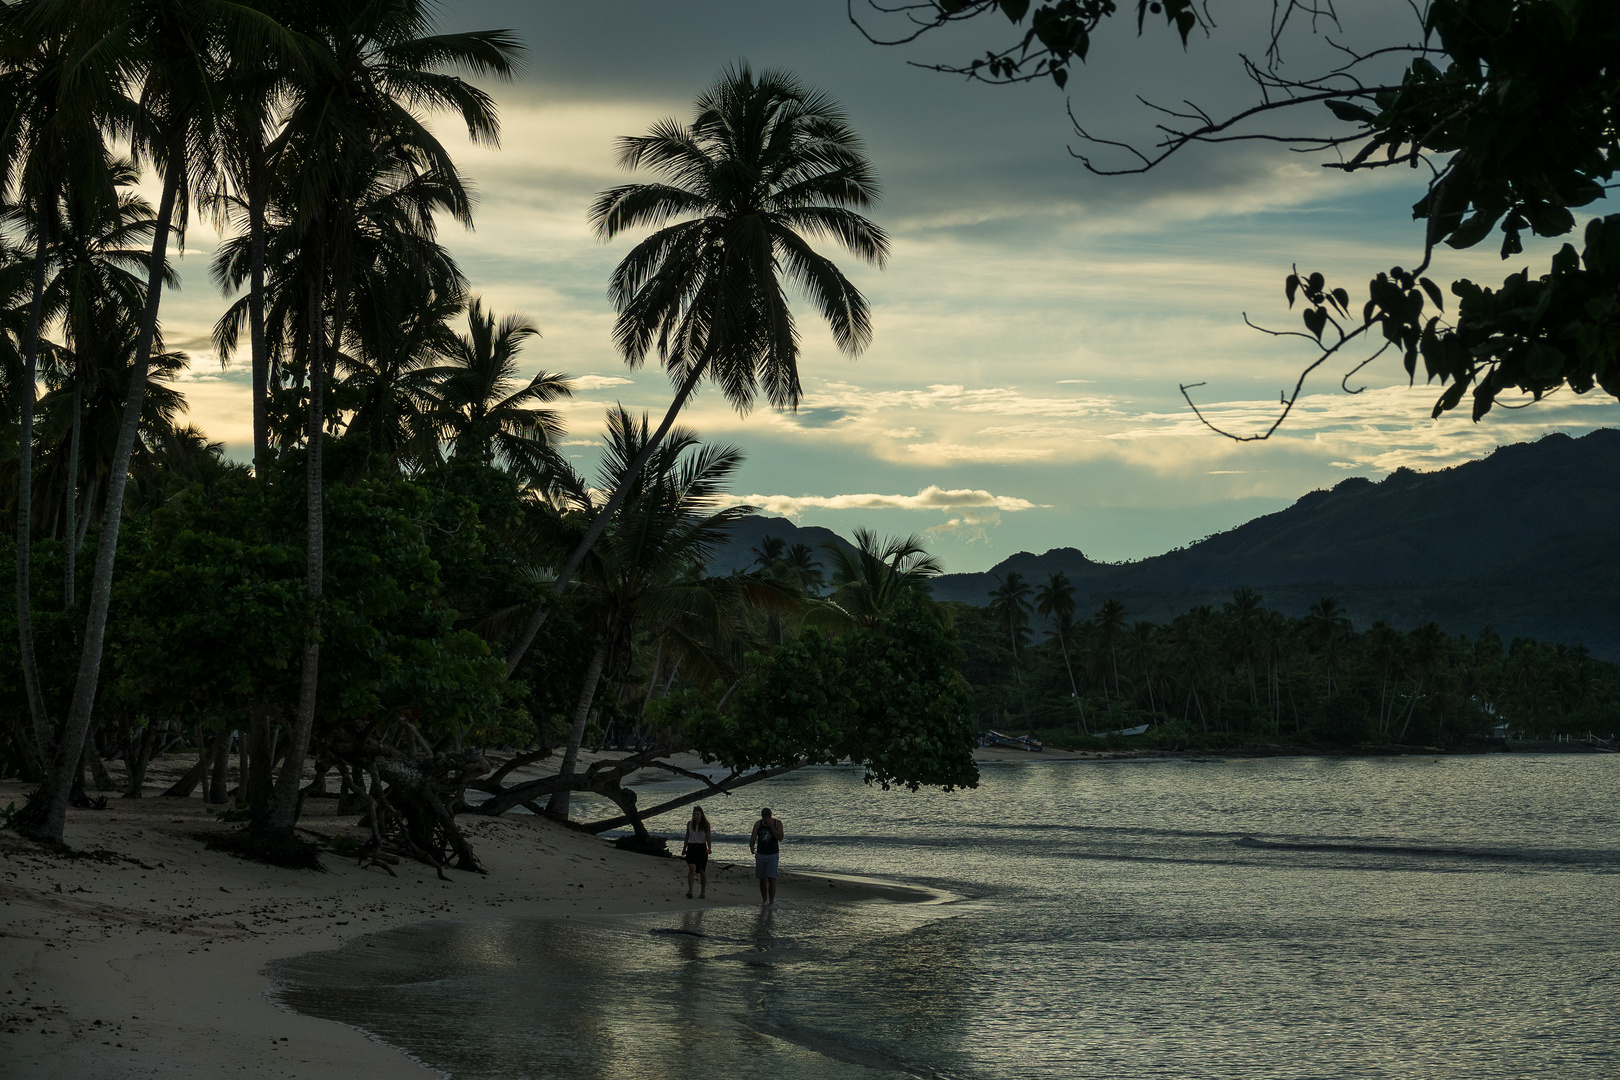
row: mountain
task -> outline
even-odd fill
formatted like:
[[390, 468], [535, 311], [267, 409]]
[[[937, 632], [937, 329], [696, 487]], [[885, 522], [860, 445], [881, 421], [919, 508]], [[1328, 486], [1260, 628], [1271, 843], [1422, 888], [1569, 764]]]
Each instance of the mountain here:
[[739, 519], [730, 529], [731, 539], [706, 566], [709, 574], [718, 576], [749, 569], [757, 560], [753, 550], [760, 546], [767, 535], [780, 538], [788, 548], [801, 542], [818, 551], [823, 543], [835, 543], [844, 548], [851, 548], [851, 544], [831, 530], [817, 526], [798, 526], [786, 518], [769, 518], [756, 515], [748, 515]]
[[934, 593], [939, 599], [985, 604], [997, 578], [1015, 570], [1033, 585], [1060, 571], [1073, 582], [1082, 615], [1112, 596], [1124, 601], [1132, 619], [1165, 620], [1197, 604], [1221, 604], [1235, 588], [1248, 585], [1263, 595], [1268, 606], [1297, 617], [1324, 594], [1336, 598], [1359, 629], [1380, 618], [1406, 630], [1431, 619], [1451, 633], [1473, 634], [1489, 624], [1507, 641], [1517, 635], [1584, 645], [1601, 658], [1620, 661], [1620, 430], [1598, 430], [1576, 440], [1562, 434], [1500, 448], [1484, 459], [1429, 473], [1400, 469], [1379, 482], [1357, 477], [1305, 495], [1288, 508], [1150, 559], [1114, 564], [1093, 561], [1072, 547], [1012, 555], [986, 573], [946, 575], [936, 580]]

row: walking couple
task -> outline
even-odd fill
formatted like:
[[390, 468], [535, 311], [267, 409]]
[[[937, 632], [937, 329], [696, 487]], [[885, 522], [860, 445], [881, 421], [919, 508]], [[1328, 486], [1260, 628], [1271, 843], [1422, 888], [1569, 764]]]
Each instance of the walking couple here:
[[[780, 845], [784, 835], [782, 823], [765, 807], [750, 833], [749, 848], [755, 859], [755, 874], [759, 884], [762, 904], [774, 904], [776, 891]], [[699, 898], [706, 898], [707, 880], [706, 868], [712, 849], [712, 828], [701, 807], [695, 806], [685, 836], [684, 857], [688, 866], [687, 897], [691, 899], [694, 876], [700, 883]]]

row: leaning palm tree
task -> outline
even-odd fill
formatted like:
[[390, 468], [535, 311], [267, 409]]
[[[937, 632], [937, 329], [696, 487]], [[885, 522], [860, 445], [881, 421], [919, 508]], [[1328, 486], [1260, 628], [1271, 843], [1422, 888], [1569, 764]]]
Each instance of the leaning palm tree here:
[[[742, 453], [732, 446], [699, 444], [696, 433], [677, 428], [649, 458], [641, 455], [650, 438], [646, 416], [638, 422], [620, 407], [609, 413], [606, 452], [601, 470], [602, 490], [629, 490], [602, 543], [593, 548], [575, 594], [585, 608], [584, 617], [596, 626], [597, 642], [587, 668], [558, 776], [572, 777], [601, 675], [614, 652], [627, 656], [636, 622], [651, 610], [664, 615], [712, 604], [689, 572], [709, 560], [726, 539], [730, 525], [753, 508], [748, 506], [720, 507], [719, 496], [742, 461]], [[569, 793], [564, 790], [553, 793], [547, 811], [562, 818], [569, 814]], [[651, 461], [632, 478], [627, 480], [633, 461]]]
[[475, 298], [467, 310], [468, 334], [454, 336], [445, 349], [449, 362], [423, 373], [436, 385], [438, 437], [448, 446], [451, 456], [491, 463], [497, 460], [519, 475], [530, 477], [558, 471], [561, 466], [552, 447], [563, 431], [562, 418], [553, 410], [536, 407], [572, 395], [572, 385], [565, 376], [541, 371], [525, 384], [518, 379], [518, 356], [525, 341], [540, 335], [537, 327], [522, 315], [509, 315], [499, 320]]
[[[616, 344], [631, 368], [639, 367], [654, 348], [676, 387], [668, 412], [626, 475], [633, 482], [703, 379], [711, 379], [735, 408], [746, 413], [762, 391], [773, 408], [796, 408], [801, 396], [798, 329], [783, 286], [788, 282], [803, 292], [827, 320], [838, 348], [854, 357], [872, 337], [868, 302], [832, 261], [812, 248], [810, 238], [831, 240], [867, 263], [882, 266], [890, 246], [885, 232], [858, 212], [875, 203], [880, 186], [861, 142], [836, 102], [780, 70], [755, 72], [744, 63], [729, 70], [696, 101], [696, 114], [690, 125], [666, 118], [644, 135], [620, 140], [620, 164], [629, 169], [648, 168], [661, 182], [629, 184], [601, 193], [589, 215], [602, 240], [642, 226], [656, 230], [629, 253], [614, 272], [608, 290], [619, 312], [614, 331]], [[560, 595], [627, 494], [616, 490], [562, 566], [552, 588]], [[515, 669], [550, 609], [542, 605], [508, 655], [508, 670]]]

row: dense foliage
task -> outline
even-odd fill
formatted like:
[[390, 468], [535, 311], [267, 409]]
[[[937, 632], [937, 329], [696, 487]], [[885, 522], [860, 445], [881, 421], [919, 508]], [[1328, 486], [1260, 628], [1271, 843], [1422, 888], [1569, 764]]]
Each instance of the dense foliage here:
[[[3, 562], [18, 590], [0, 620], [0, 664], [22, 677], [0, 687], [0, 769], [38, 786], [13, 823], [38, 840], [61, 842], [68, 808], [116, 786], [105, 762], [122, 757], [125, 797], [141, 797], [147, 762], [176, 747], [195, 754], [195, 766], [166, 794], [239, 805], [243, 852], [307, 865], [313, 855], [293, 831], [305, 800], [333, 796], [371, 827], [361, 858], [480, 868], [454, 820], [477, 789], [489, 814], [550, 794], [549, 813], [567, 817], [570, 791], [590, 790], [634, 806], [621, 781], [687, 745], [686, 729], [657, 719], [659, 700], [694, 701], [713, 718], [703, 749], [736, 765], [728, 785], [762, 778], [747, 739], [777, 721], [750, 687], [786, 665], [811, 617], [848, 654], [847, 684], [874, 686], [839, 738], [770, 763], [853, 758], [883, 782], [956, 786], [972, 780], [966, 707], [941, 629], [877, 628], [903, 589], [851, 610], [772, 570], [708, 579], [703, 564], [737, 509], [722, 504], [741, 453], [673, 425], [687, 397], [706, 379], [745, 409], [759, 392], [779, 408], [798, 402], [800, 332], [783, 286], [806, 293], [846, 354], [859, 353], [871, 335], [866, 300], [812, 239], [881, 264], [888, 239], [859, 212], [877, 199], [877, 176], [838, 104], [784, 72], [733, 68], [697, 99], [694, 120], [623, 140], [624, 163], [665, 180], [606, 191], [588, 212], [603, 237], [651, 227], [610, 281], [619, 347], [633, 367], [655, 348], [679, 389], [658, 428], [620, 408], [609, 413], [601, 485], [588, 484], [555, 449], [564, 424], [549, 405], [573, 391], [564, 374], [521, 374], [536, 324], [487, 310], [438, 236], [442, 221], [472, 226], [470, 187], [428, 123], [432, 112], [454, 115], [477, 143], [499, 140], [494, 99], [466, 77], [509, 78], [523, 50], [507, 30], [439, 33], [426, 0], [350, 4], [8, 1], [0, 19], [0, 500], [14, 529]], [[220, 360], [251, 368], [252, 469], [234, 464], [182, 419], [184, 354], [165, 351], [159, 316], [172, 250], [195, 213], [210, 213], [225, 235], [210, 268], [229, 301], [213, 335]], [[638, 747], [607, 770], [579, 767], [582, 750], [609, 741]], [[561, 749], [561, 767], [535, 787], [511, 774]], [[162, 190], [155, 208], [132, 190], [150, 179]]]
[[[1487, 627], [1474, 637], [1447, 634], [1431, 622], [1404, 633], [1379, 620], [1358, 632], [1326, 596], [1300, 619], [1269, 610], [1252, 590], [1240, 589], [1222, 607], [1200, 606], [1164, 624], [1131, 620], [1123, 605], [1111, 600], [1091, 617], [1075, 621], [1060, 609], [1038, 623], [1027, 613], [1009, 626], [1005, 609], [951, 604], [965, 652], [963, 674], [973, 686], [980, 725], [1012, 732], [1038, 731], [1061, 745], [1104, 746], [1098, 737], [1150, 724], [1145, 737], [1124, 743], [1168, 748], [1276, 744], [1480, 746], [1486, 738], [1546, 739], [1569, 734], [1611, 736], [1620, 729], [1620, 667], [1588, 657], [1584, 649], [1520, 638], [1505, 644]], [[1059, 573], [1043, 588], [1064, 590]]]

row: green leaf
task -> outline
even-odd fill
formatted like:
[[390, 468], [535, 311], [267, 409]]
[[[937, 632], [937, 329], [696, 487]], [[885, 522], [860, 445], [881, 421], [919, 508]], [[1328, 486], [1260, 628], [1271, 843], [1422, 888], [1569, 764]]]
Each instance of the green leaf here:
[[1306, 326], [1319, 342], [1327, 322], [1327, 314], [1324, 308], [1316, 307], [1303, 312], [1303, 319]]
[[1191, 31], [1196, 25], [1196, 15], [1190, 10], [1183, 10], [1175, 16], [1176, 25], [1184, 45], [1186, 45]]
[[1443, 297], [1440, 289], [1430, 278], [1422, 277], [1419, 283], [1424, 291], [1439, 310], [1444, 311]]
[[1010, 21], [1014, 23], [1020, 22], [1027, 12], [1029, 5], [1029, 0], [999, 0], [1001, 9]]
[[1459, 224], [1444, 241], [1454, 249], [1466, 249], [1478, 243], [1488, 234], [1500, 215], [1499, 212], [1479, 210]]

